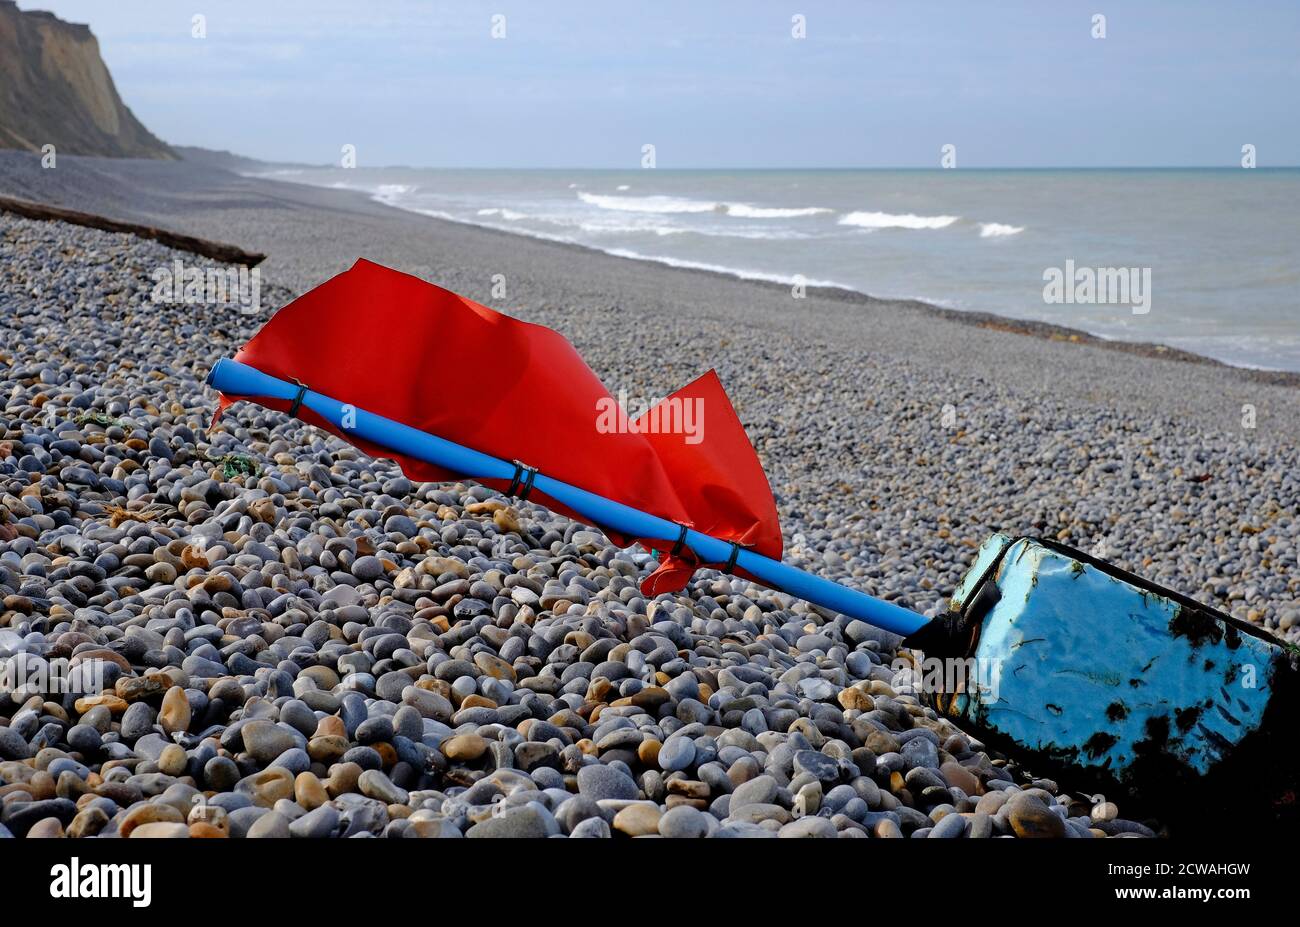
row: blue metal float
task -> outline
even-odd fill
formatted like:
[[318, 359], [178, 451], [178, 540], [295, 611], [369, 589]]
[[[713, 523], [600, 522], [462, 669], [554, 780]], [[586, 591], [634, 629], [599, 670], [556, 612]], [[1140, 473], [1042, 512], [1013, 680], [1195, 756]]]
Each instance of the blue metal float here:
[[1207, 772], [1226, 757], [1238, 743], [1261, 728], [1274, 691], [1275, 676], [1283, 668], [1282, 649], [1256, 629], [1060, 545], [1028, 538], [1012, 539], [999, 533], [986, 541], [951, 602], [952, 611], [978, 627], [972, 644], [963, 642], [959, 656], [973, 660], [964, 689], [935, 699], [947, 714], [1072, 765], [1106, 772], [1123, 782], [1145, 763], [1174, 761], [1199, 775]]

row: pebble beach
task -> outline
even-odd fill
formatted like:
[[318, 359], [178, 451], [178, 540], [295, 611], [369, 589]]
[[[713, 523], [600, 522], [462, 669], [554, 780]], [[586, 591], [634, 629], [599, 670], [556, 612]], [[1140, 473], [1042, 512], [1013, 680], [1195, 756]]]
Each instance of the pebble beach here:
[[[936, 614], [992, 531], [1053, 536], [1207, 602], [1286, 640], [1300, 641], [1300, 394], [1292, 384], [1228, 367], [969, 324], [923, 306], [816, 290], [797, 302], [786, 287], [656, 266], [398, 212], [351, 193], [298, 188], [195, 168], [69, 158], [62, 205], [166, 226], [267, 252], [257, 313], [152, 300], [157, 268], [217, 264], [127, 235], [0, 215], [0, 660], [0, 837], [543, 837], [1108, 838], [1160, 836], [1164, 827], [1115, 794], [1097, 800], [995, 751], [922, 704], [898, 668], [898, 638], [740, 579], [702, 569], [682, 594], [642, 598], [638, 580], [655, 565], [645, 550], [618, 548], [596, 530], [472, 484], [413, 484], [397, 468], [282, 414], [241, 403], [210, 429], [216, 396], [202, 382], [214, 360], [232, 355], [278, 306], [364, 255], [565, 333], [614, 393], [659, 397], [715, 366], [767, 470], [780, 511], [789, 562], [927, 614]], [[0, 158], [0, 192], [40, 198], [28, 166]], [[1206, 796], [1207, 816], [1232, 813], [1222, 796]], [[484, 370], [511, 362], [482, 345]], [[507, 280], [507, 296], [490, 298], [494, 274]], [[55, 691], [62, 660], [70, 691]]]

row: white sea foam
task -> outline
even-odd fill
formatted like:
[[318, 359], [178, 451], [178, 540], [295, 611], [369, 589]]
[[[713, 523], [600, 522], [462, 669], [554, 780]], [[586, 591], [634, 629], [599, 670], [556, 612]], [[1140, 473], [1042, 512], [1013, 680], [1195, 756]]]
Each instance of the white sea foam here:
[[596, 234], [610, 234], [651, 233], [662, 237], [689, 233], [693, 230], [678, 226], [662, 225], [647, 223], [578, 222], [577, 226], [581, 231]]
[[497, 216], [509, 221], [519, 221], [534, 218], [527, 214], [506, 208], [485, 208], [477, 210], [477, 215], [484, 216]]
[[657, 195], [640, 197], [607, 195], [578, 192], [579, 199], [586, 203], [603, 209], [634, 212], [655, 213], [699, 213], [716, 211], [719, 207], [719, 203], [676, 197]]
[[[661, 195], [641, 196], [616, 196], [580, 192], [577, 197], [585, 203], [603, 209], [621, 211], [665, 214], [672, 213], [704, 213], [715, 212], [739, 218], [764, 219], [793, 218], [828, 213], [834, 211], [824, 207], [767, 207], [741, 203], [729, 203]], [[627, 190], [627, 185], [621, 185], [618, 190]]]
[[654, 234], [661, 237], [683, 235], [695, 235], [711, 238], [780, 241], [804, 240], [815, 236], [792, 230], [773, 228], [741, 228], [695, 227], [650, 223], [625, 223], [588, 221], [578, 223], [577, 228], [584, 232], [594, 234], [618, 234], [637, 233]]
[[936, 216], [923, 216], [912, 214], [894, 214], [872, 211], [853, 211], [839, 219], [839, 224], [872, 229], [898, 228], [915, 230], [934, 229], [943, 229], [958, 221], [960, 217], [944, 215]]
[[763, 207], [740, 203], [725, 203], [725, 212], [729, 215], [741, 218], [758, 218], [767, 219], [804, 217], [832, 212], [833, 210], [823, 207]]
[[1019, 234], [1025, 228], [1001, 223], [992, 222], [990, 223], [980, 223], [980, 237], [984, 238], [1009, 236]]
[[410, 206], [404, 206], [411, 212], [459, 224], [491, 229], [548, 241], [582, 245], [583, 242], [569, 235], [551, 233], [516, 225], [510, 225], [489, 221], [479, 221], [473, 218], [440, 210]]
[[631, 259], [657, 263], [679, 268], [702, 270], [725, 274], [742, 279], [766, 281], [789, 285], [797, 283], [807, 286], [835, 288], [855, 292], [859, 291], [848, 285], [827, 280], [805, 279], [797, 275], [782, 274], [681, 259], [665, 256], [649, 255], [627, 249], [615, 248], [613, 249], [599, 249], [610, 255]]
[[381, 203], [392, 206], [400, 206], [403, 198], [414, 192], [417, 188], [413, 185], [399, 184], [380, 184], [372, 191], [372, 198]]
[[486, 227], [496, 227], [485, 223], [476, 223], [451, 213], [440, 210], [410, 206], [399, 207], [415, 213], [447, 221], [472, 225], [480, 225]]

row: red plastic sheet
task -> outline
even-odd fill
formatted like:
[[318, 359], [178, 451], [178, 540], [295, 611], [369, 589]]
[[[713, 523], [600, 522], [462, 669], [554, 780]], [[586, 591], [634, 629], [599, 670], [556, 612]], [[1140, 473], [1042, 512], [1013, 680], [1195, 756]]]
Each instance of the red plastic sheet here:
[[[499, 458], [520, 461], [554, 478], [780, 560], [782, 543], [776, 509], [767, 479], [718, 378], [711, 370], [632, 421], [567, 339], [548, 328], [514, 319], [410, 275], [361, 259], [350, 269], [285, 305], [234, 358], [281, 379], [296, 379], [317, 392]], [[332, 432], [374, 456], [394, 458], [411, 480], [440, 482], [468, 477], [361, 442], [304, 409], [303, 420]], [[680, 589], [698, 565], [689, 555], [670, 557], [671, 542], [636, 539], [659, 550], [662, 566], [642, 584], [648, 595]], [[571, 517], [582, 518], [539, 492], [529, 498]], [[504, 492], [509, 481], [481, 481]], [[266, 403], [287, 411], [289, 403]]]

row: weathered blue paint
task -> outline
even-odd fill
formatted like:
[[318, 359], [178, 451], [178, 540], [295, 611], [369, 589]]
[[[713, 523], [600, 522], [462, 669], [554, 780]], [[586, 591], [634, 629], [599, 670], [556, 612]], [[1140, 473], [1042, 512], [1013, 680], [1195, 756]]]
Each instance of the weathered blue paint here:
[[1033, 541], [996, 535], [986, 541], [955, 597], [954, 605], [960, 608], [995, 558], [1006, 549], [993, 577], [1001, 596], [984, 617], [973, 657], [999, 664], [990, 686], [975, 685], [946, 704], [947, 713], [968, 719], [1031, 750], [1108, 773], [1122, 781], [1140, 753], [1163, 752], [1202, 775], [1261, 723], [1270, 698], [1277, 647], [1218, 621], [1180, 619], [1181, 605]]
[[980, 547], [974, 563], [965, 575], [953, 594], [950, 607], [954, 611], [960, 610], [976, 585], [987, 571], [990, 566], [1012, 542], [1010, 538], [996, 533]]

